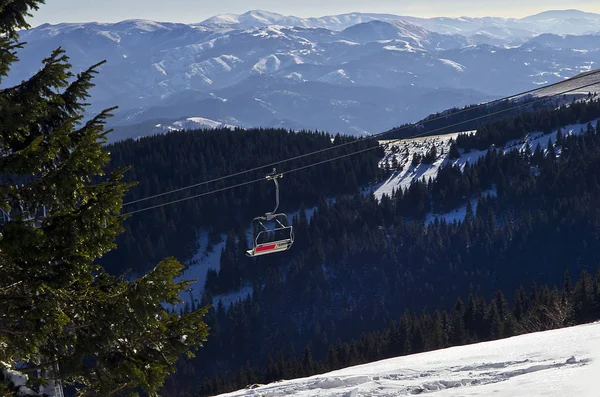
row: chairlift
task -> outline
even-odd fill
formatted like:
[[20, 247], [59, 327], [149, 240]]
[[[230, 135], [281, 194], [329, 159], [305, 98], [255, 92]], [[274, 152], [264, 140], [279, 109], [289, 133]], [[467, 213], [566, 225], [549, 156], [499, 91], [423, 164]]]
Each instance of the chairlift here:
[[271, 180], [275, 183], [276, 191], [276, 204], [274, 210], [262, 216], [254, 218], [252, 222], [252, 249], [246, 251], [247, 257], [256, 257], [268, 254], [282, 252], [290, 249], [294, 241], [293, 227], [290, 223], [286, 214], [282, 213], [276, 213], [279, 205], [279, 186], [278, 179], [283, 177], [283, 173], [277, 174], [274, 168], [273, 173], [266, 176], [266, 180]]

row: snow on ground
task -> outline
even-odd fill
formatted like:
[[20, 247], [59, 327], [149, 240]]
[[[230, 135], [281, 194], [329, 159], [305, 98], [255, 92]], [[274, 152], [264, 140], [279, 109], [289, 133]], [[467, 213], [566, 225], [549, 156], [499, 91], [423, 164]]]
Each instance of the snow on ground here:
[[[426, 216], [425, 221], [425, 225], [427, 226], [435, 221], [436, 218], [441, 221], [443, 218], [446, 223], [452, 223], [455, 221], [462, 221], [466, 218], [467, 206], [466, 204], [452, 211], [445, 213], [430, 213]], [[482, 196], [485, 197], [487, 196], [496, 197], [496, 189], [490, 189], [482, 192]], [[471, 199], [470, 202], [473, 212], [477, 211], [478, 199]]]
[[[469, 131], [465, 132], [402, 140], [396, 143], [389, 143], [395, 141], [380, 141], [381, 145], [390, 144], [386, 149], [386, 153], [379, 166], [383, 168], [387, 166], [392, 167], [394, 158], [398, 166], [387, 179], [373, 190], [375, 195], [379, 200], [384, 194], [391, 195], [392, 191], [400, 188], [407, 189], [413, 180], [425, 178], [425, 182], [430, 178], [434, 179], [437, 175], [440, 167], [450, 164], [459, 165], [462, 169], [467, 163], [474, 164], [480, 158], [486, 155], [487, 150], [465, 152], [461, 150], [460, 158], [453, 160], [449, 158], [450, 140], [455, 139], [460, 134], [466, 133], [473, 134], [477, 131]], [[528, 144], [533, 152], [539, 144], [542, 149], [546, 149], [549, 140], [556, 141], [557, 130], [545, 135], [541, 132], [533, 132], [528, 134], [521, 140], [512, 140], [508, 142], [501, 148], [505, 153], [514, 150], [524, 151]], [[411, 164], [414, 156], [419, 155], [424, 156], [434, 145], [437, 149], [438, 157], [431, 165], [421, 163], [415, 166]], [[586, 129], [587, 123], [570, 125], [562, 128], [563, 135], [577, 134]], [[595, 125], [596, 121], [592, 121], [592, 125]]]
[[[204, 231], [199, 234], [199, 248], [193, 259], [188, 263], [188, 267], [180, 277], [175, 281], [188, 280], [197, 280], [190, 285], [191, 291], [181, 291], [180, 298], [183, 302], [176, 306], [177, 310], [184, 308], [186, 303], [192, 299], [198, 304], [203, 293], [208, 269], [220, 270], [220, 260], [221, 252], [225, 245], [226, 238], [225, 234], [221, 235], [220, 242], [215, 244], [210, 249], [208, 243], [208, 233]], [[239, 300], [245, 299], [249, 295], [253, 295], [253, 287], [245, 286], [238, 291], [213, 297], [213, 303], [216, 307], [221, 301], [226, 308]]]
[[459, 72], [464, 72], [466, 68], [465, 66], [458, 63], [454, 61], [446, 59], [439, 59], [441, 62], [447, 65], [452, 67]]
[[[215, 244], [210, 248], [208, 242], [208, 233], [204, 231], [199, 233], [199, 247], [197, 252], [188, 265], [187, 269], [184, 272], [176, 281], [189, 280], [197, 280], [190, 285], [192, 298], [198, 301], [203, 291], [208, 269], [214, 269], [218, 271], [220, 268], [220, 258], [221, 252], [225, 245], [226, 235], [222, 235], [219, 243]], [[181, 291], [180, 298], [184, 301], [175, 307], [178, 309], [183, 308], [186, 302], [190, 300], [190, 291]]]
[[[222, 234], [220, 237], [220, 242], [215, 244], [210, 249], [208, 242], [208, 234], [205, 230], [199, 233], [198, 242], [199, 247], [194, 257], [188, 264], [187, 268], [182, 275], [175, 281], [188, 280], [197, 280], [190, 285], [191, 291], [184, 291], [179, 295], [183, 302], [177, 305], [176, 309], [184, 308], [186, 302], [190, 302], [190, 295], [198, 304], [203, 292], [208, 269], [220, 270], [220, 258], [221, 252], [225, 245], [226, 235]], [[249, 286], [243, 286], [240, 290], [226, 294], [214, 296], [213, 299], [214, 306], [218, 305], [219, 301], [226, 307], [239, 300], [243, 300], [249, 295], [253, 295], [253, 289]], [[306, 208], [305, 211], [306, 217], [309, 222], [316, 211], [318, 207]], [[299, 215], [300, 210], [287, 213], [290, 222], [293, 223], [293, 218]], [[250, 227], [246, 229], [247, 242], [250, 242], [252, 238], [252, 231]], [[328, 202], [334, 202], [334, 199], [329, 199]]]
[[[223, 128], [234, 129], [236, 128], [236, 126], [213, 120], [201, 117], [190, 117], [176, 121], [169, 125], [161, 124], [156, 124], [152, 130], [153, 133], [158, 134], [165, 134], [173, 131], [190, 130], [211, 130]], [[227, 99], [214, 96], [213, 97], [222, 101], [227, 103]], [[136, 140], [142, 139], [145, 135], [141, 135], [134, 138]]]
[[485, 397], [489, 396], [502, 397], [524, 396], [531, 397], [598, 397], [597, 377], [600, 373], [600, 323], [519, 336], [508, 339], [446, 349], [414, 355], [390, 359], [340, 370], [307, 378], [285, 381], [221, 395], [221, 397], [240, 397], [245, 396], [278, 397], [290, 396], [301, 397], [315, 396], [326, 397], [360, 397], [367, 396], [380, 397], [407, 396], [421, 394], [439, 397]]
[[225, 128], [234, 129], [235, 126], [230, 125], [217, 121], [201, 117], [190, 117], [183, 120], [176, 121], [172, 125], [168, 126], [163, 126], [159, 124], [154, 127], [166, 129], [164, 130], [168, 131], [182, 130], [205, 129], [214, 129]]
[[273, 73], [279, 70], [281, 66], [281, 60], [276, 56], [272, 54], [267, 57], [263, 58], [253, 66], [253, 70], [257, 72], [262, 74], [269, 73]]
[[[386, 153], [384, 157], [380, 162], [380, 167], [384, 168], [386, 164], [392, 166], [394, 157], [398, 165], [398, 171], [393, 172], [391, 176], [380, 186], [374, 191], [376, 198], [381, 198], [383, 194], [391, 195], [392, 191], [399, 188], [408, 188], [413, 180], [423, 178], [427, 181], [429, 177], [434, 178], [436, 177], [440, 167], [450, 161], [448, 154], [450, 147], [450, 140], [457, 137], [460, 133], [453, 133], [442, 135], [402, 140], [397, 143], [389, 143], [394, 141], [380, 141], [381, 144], [391, 144], [386, 149]], [[411, 165], [414, 156], [419, 155], [423, 156], [430, 150], [432, 146], [436, 146], [438, 153], [438, 157], [434, 163], [430, 165], [422, 163], [416, 166]], [[477, 160], [481, 154], [472, 152], [464, 155], [457, 161], [463, 165], [468, 161], [473, 162]]]
[[[589, 92], [596, 93], [600, 92], [600, 83], [598, 83], [598, 70], [590, 71], [592, 66], [587, 64], [578, 68], [583, 72], [587, 72], [579, 75], [575, 76], [576, 80], [571, 80], [570, 82], [561, 84], [553, 87], [542, 89], [536, 92], [534, 96], [546, 96], [555, 95], [571, 89], [575, 91], [570, 92], [569, 95], [578, 94], [588, 94]], [[592, 85], [584, 88], [578, 88], [587, 85]]]
[[[455, 139], [459, 134], [466, 133], [473, 134], [477, 131], [469, 131], [465, 132], [402, 140], [396, 143], [389, 143], [395, 141], [379, 141], [383, 145], [388, 144], [384, 158], [380, 162], [380, 167], [393, 167], [394, 157], [397, 166], [387, 180], [371, 189], [379, 200], [384, 194], [391, 195], [394, 190], [408, 188], [413, 180], [427, 180], [436, 178], [440, 168], [448, 164], [459, 165], [462, 170], [467, 163], [474, 164], [480, 158], [486, 155], [487, 150], [480, 151], [474, 150], [467, 153], [461, 150], [461, 157], [454, 160], [449, 158], [450, 143], [451, 139]], [[551, 133], [546, 135], [541, 132], [533, 132], [528, 134], [521, 140], [511, 140], [499, 149], [506, 153], [513, 150], [524, 151], [528, 145], [533, 153], [538, 145], [545, 151], [549, 140], [556, 141], [557, 130]], [[432, 213], [428, 215], [425, 221], [426, 225], [433, 222], [435, 218], [444, 219], [448, 222], [463, 220], [466, 213], [466, 205], [449, 212], [442, 214]], [[439, 157], [430, 165], [421, 163], [417, 165], [411, 165], [414, 155], [424, 156], [435, 145]], [[562, 128], [563, 135], [577, 134], [586, 129], [587, 123], [570, 125]], [[471, 200], [472, 210], [476, 211], [477, 200]], [[495, 196], [495, 190], [481, 192], [485, 195], [490, 194]], [[597, 121], [592, 121], [594, 127]], [[560, 155], [560, 149], [556, 152]]]
[[344, 83], [348, 82], [350, 83], [354, 83], [354, 82], [348, 75], [344, 69], [339, 69], [337, 70], [329, 73], [319, 78], [318, 81], [322, 82], [338, 84], [339, 83]]

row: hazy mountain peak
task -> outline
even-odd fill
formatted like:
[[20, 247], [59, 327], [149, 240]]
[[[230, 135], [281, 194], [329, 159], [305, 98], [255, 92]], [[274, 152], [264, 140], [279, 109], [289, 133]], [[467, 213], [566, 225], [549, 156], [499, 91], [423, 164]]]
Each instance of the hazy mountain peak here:
[[284, 15], [267, 11], [261, 10], [250, 10], [240, 16], [259, 18], [270, 18], [274, 19], [279, 18], [284, 18]]
[[211, 26], [224, 26], [240, 28], [253, 28], [271, 25], [298, 26], [306, 26], [302, 18], [291, 16], [285, 16], [281, 14], [260, 10], [251, 10], [241, 14], [221, 14], [207, 19], [201, 22], [200, 25]]
[[384, 21], [374, 20], [357, 24], [346, 29], [341, 32], [343, 36], [358, 42], [368, 42], [401, 38], [411, 39], [417, 46], [421, 47], [420, 41], [430, 35], [430, 32], [414, 24], [404, 21]]
[[150, 32], [160, 30], [170, 30], [170, 25], [174, 25], [172, 24], [162, 23], [150, 20], [140, 19], [131, 19], [129, 20], [125, 20], [114, 24], [113, 27], [119, 29], [119, 28], [130, 29], [137, 29], [141, 31]]
[[579, 18], [600, 18], [600, 14], [585, 12], [580, 10], [572, 9], [567, 9], [565, 10], [550, 10], [546, 11], [533, 15], [524, 18], [521, 20], [534, 21], [542, 21], [552, 19]]

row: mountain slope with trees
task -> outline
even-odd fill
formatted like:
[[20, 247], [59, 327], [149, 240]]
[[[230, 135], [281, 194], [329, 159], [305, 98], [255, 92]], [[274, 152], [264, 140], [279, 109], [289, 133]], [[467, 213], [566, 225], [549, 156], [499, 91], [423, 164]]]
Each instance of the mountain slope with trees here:
[[[185, 131], [121, 142], [106, 147], [112, 158], [110, 168], [130, 165], [131, 169], [125, 176], [126, 181], [140, 181], [125, 197], [125, 203], [197, 183], [218, 178], [319, 150], [332, 149], [324, 153], [284, 163], [276, 169], [281, 172], [359, 150], [374, 149], [361, 155], [308, 169], [281, 180], [281, 211], [294, 211], [302, 205], [315, 206], [321, 196], [326, 197], [352, 193], [379, 176], [378, 161], [383, 153], [374, 140], [365, 140], [337, 149], [336, 145], [355, 142], [356, 138], [303, 131], [295, 133], [280, 129], [229, 130], [225, 128], [209, 131]], [[126, 231], [117, 241], [120, 249], [109, 255], [103, 263], [115, 272], [124, 271], [112, 264], [127, 263], [135, 271], [142, 271], [161, 257], [174, 256], [187, 262], [198, 249], [198, 234], [200, 230], [209, 230], [212, 244], [217, 243], [221, 234], [233, 231], [240, 233], [248, 227], [253, 218], [271, 210], [275, 203], [275, 194], [273, 183], [264, 182], [153, 210], [135, 215], [125, 223]], [[255, 172], [133, 205], [124, 207], [124, 213], [214, 190], [262, 177], [271, 172], [273, 168], [264, 168]]]
[[[216, 334], [203, 352], [210, 368], [197, 361], [182, 365], [178, 378], [169, 383], [170, 391], [194, 385], [195, 379], [212, 374], [231, 379], [237, 369], [249, 366], [260, 372], [266, 368], [269, 356], [301, 360], [307, 344], [313, 360], [324, 360], [330, 347], [388, 327], [406, 311], [432, 313], [437, 309], [450, 311], [458, 296], [465, 301], [470, 293], [489, 301], [498, 290], [511, 291], [534, 283], [550, 286], [560, 284], [566, 269], [577, 276], [584, 270], [594, 274], [600, 262], [600, 213], [598, 209], [600, 146], [597, 124], [589, 123], [581, 134], [564, 136], [547, 146], [506, 152], [493, 147], [475, 163], [460, 168], [450, 164], [441, 168], [435, 181], [416, 180], [405, 190], [399, 190], [378, 200], [357, 190], [353, 195], [339, 196], [329, 203], [322, 196], [310, 220], [303, 211], [294, 221], [297, 239], [293, 249], [285, 254], [250, 261], [242, 255], [242, 247], [247, 245], [239, 233], [230, 233], [221, 256], [221, 270], [210, 277], [201, 304], [212, 302], [211, 294], [235, 289], [242, 285], [251, 285], [253, 292], [251, 296], [229, 307], [219, 304], [207, 319]], [[555, 114], [562, 124], [600, 118], [596, 99], [558, 108]], [[424, 219], [433, 210], [449, 210], [463, 205], [467, 206], [465, 221], [446, 222], [442, 218], [425, 226]], [[543, 109], [516, 116], [528, 120], [545, 120], [549, 112]], [[589, 301], [596, 305], [596, 283], [585, 281]], [[533, 131], [540, 126], [532, 121], [524, 131]], [[567, 324], [566, 316], [553, 327]], [[547, 320], [536, 320], [541, 327]], [[482, 194], [492, 189], [495, 195]], [[509, 123], [512, 117], [498, 123]]]

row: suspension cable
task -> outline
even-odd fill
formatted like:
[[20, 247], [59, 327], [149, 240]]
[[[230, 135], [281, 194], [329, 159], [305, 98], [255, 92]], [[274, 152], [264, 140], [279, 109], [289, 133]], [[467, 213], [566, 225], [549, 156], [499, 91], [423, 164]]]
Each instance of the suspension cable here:
[[[600, 69], [595, 71], [589, 72], [555, 83], [545, 86], [537, 88], [499, 99], [488, 102], [469, 108], [464, 108], [451, 114], [445, 114], [429, 119], [399, 127], [380, 133], [366, 136], [352, 141], [300, 155], [278, 161], [238, 172], [180, 188], [157, 194], [134, 200], [124, 203], [123, 207], [191, 189], [260, 170], [266, 168], [271, 168], [278, 165], [329, 151], [358, 143], [365, 140], [374, 139], [410, 128], [416, 125], [422, 125], [464, 113], [490, 106], [494, 104], [523, 96], [539, 91], [544, 90], [598, 74], [600, 74]], [[545, 99], [557, 96], [553, 94], [543, 97]], [[432, 133], [434, 131], [426, 131], [423, 135]], [[421, 135], [416, 135], [405, 139], [409, 139], [417, 137]], [[470, 121], [478, 120], [478, 118]], [[451, 128], [452, 126], [443, 128]]]
[[[526, 102], [488, 114], [455, 123], [451, 125], [442, 127], [407, 137], [388, 141], [383, 145], [387, 146], [402, 141], [413, 139], [424, 135], [433, 133], [489, 117], [532, 105], [546, 100], [550, 98], [558, 96], [600, 84], [600, 80], [594, 82], [549, 95], [530, 102]], [[125, 216], [139, 213], [198, 198], [220, 192], [264, 181], [264, 176], [257, 179], [214, 190], [196, 195], [175, 200], [122, 214], [119, 216]], [[296, 172], [363, 153], [380, 148], [380, 145], [375, 146], [334, 157], [279, 173], [282, 174], [287, 174]], [[304, 156], [304, 155], [281, 161], [277, 164], [293, 160]], [[232, 175], [239, 175], [256, 170], [256, 169], [244, 171]], [[172, 193], [175, 191], [151, 197], [152, 198], [159, 197], [166, 194]], [[333, 148], [338, 148], [345, 145], [338, 145]], [[325, 150], [314, 152], [310, 154], [314, 154]], [[221, 180], [231, 176], [216, 179]], [[177, 191], [186, 190], [184, 188]], [[258, 169], [265, 168], [260, 166]], [[209, 181], [202, 184], [213, 182]], [[600, 73], [599, 70], [594, 73]]]

